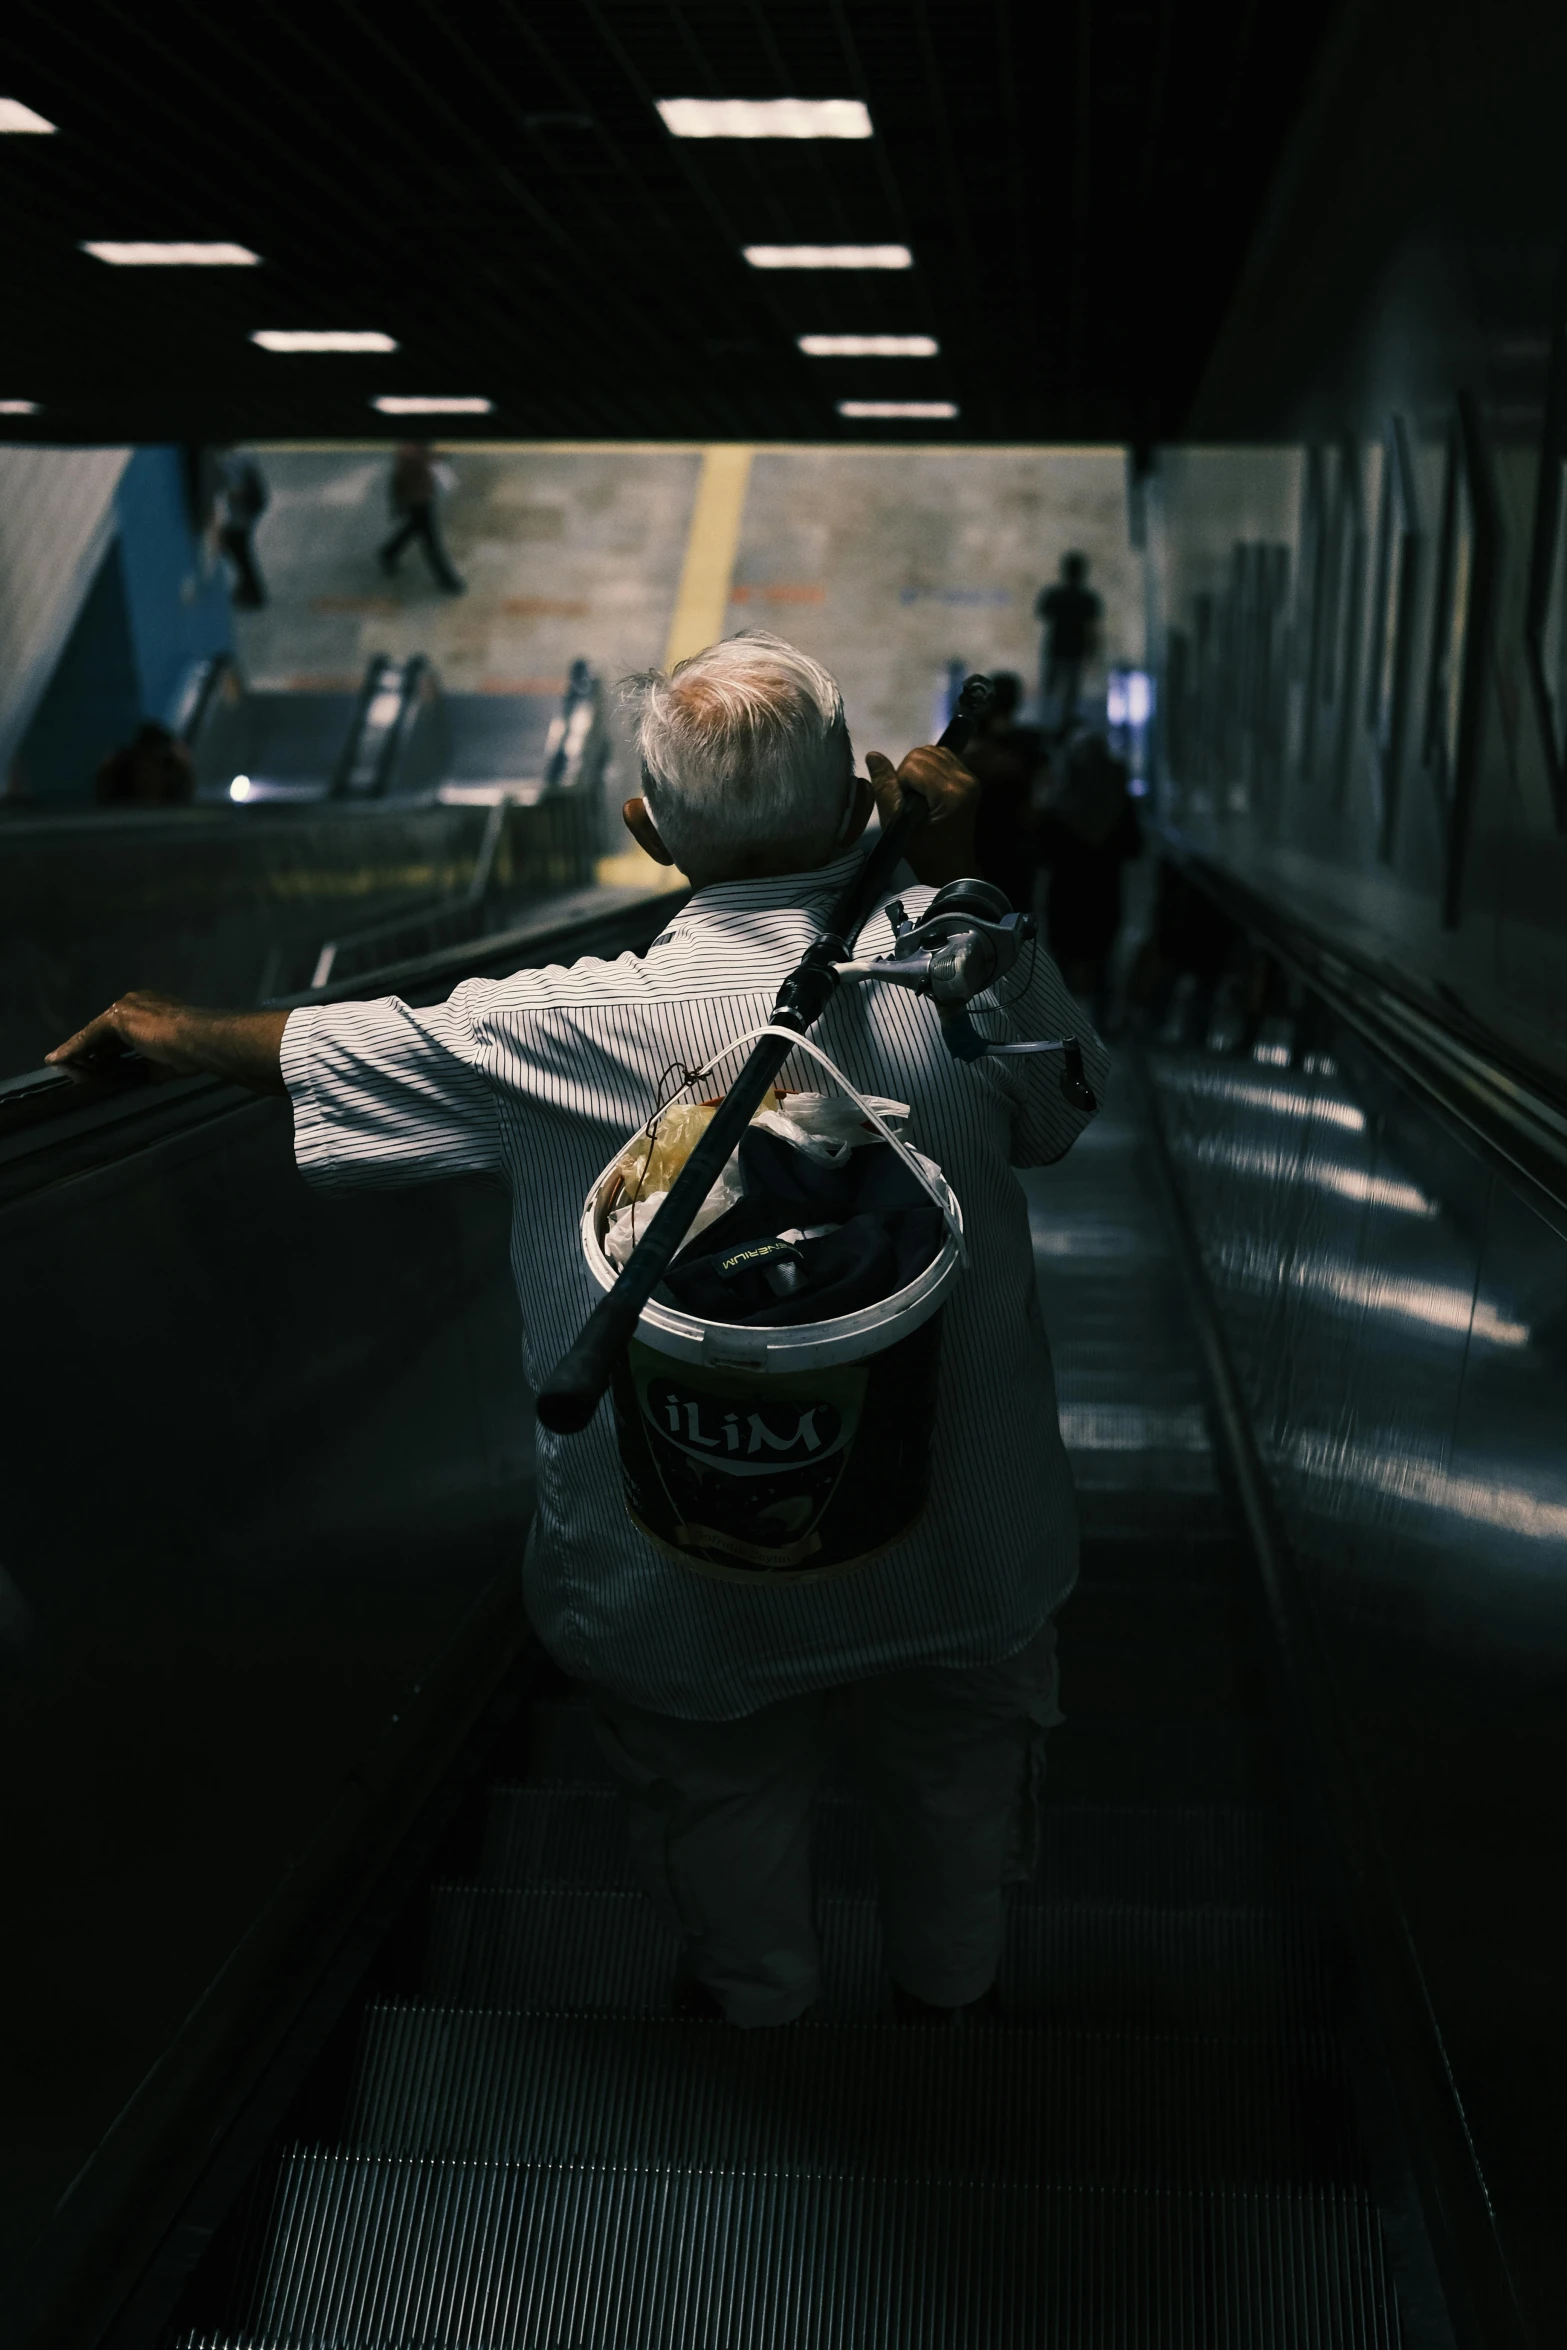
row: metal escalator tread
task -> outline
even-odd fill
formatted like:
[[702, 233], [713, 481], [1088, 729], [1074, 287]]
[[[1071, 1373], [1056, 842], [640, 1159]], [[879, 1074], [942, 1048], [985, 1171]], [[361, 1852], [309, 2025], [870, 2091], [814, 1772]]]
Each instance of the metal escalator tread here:
[[242, 2323], [221, 2335], [185, 2336], [188, 2350], [597, 2350], [1047, 2350], [1155, 2350], [1227, 2340], [1243, 2350], [1396, 2350], [1398, 2332], [1374, 2212], [1360, 2192], [1336, 2189], [1125, 2190], [1009, 2183], [742, 2175], [714, 2168], [629, 2171], [301, 2151], [283, 2166], [269, 2219], [272, 2250], [251, 2287]]
[[1233, 2186], [1364, 2186], [1338, 2044], [1325, 2032], [1208, 2035], [993, 2027], [971, 2035], [907, 2032], [887, 2022], [843, 2025], [805, 2041], [788, 2031], [737, 2033], [718, 2025], [626, 2016], [560, 2016], [399, 2007], [373, 2011], [346, 2136], [363, 2152], [575, 2166], [855, 2178], [1036, 2182], [1042, 2185], [1204, 2190]]
[[[1055, 1899], [1179, 1908], [1213, 1902], [1228, 1904], [1302, 1902], [1308, 1897], [1282, 1818], [1270, 1805], [1246, 1804], [1191, 1806], [1056, 1801], [1046, 1804], [1040, 1824], [1040, 1856], [1034, 1884], [1014, 1888], [1013, 1900]], [[520, 1783], [491, 1788], [478, 1879], [491, 1886], [570, 1885], [633, 1889], [639, 1884], [627, 1839], [620, 1795], [609, 1786], [586, 1783]], [[815, 1882], [827, 1894], [869, 1885], [873, 1866], [870, 1812], [857, 1793], [817, 1797], [813, 1853]]]
[[[1307, 1910], [1219, 1905], [1168, 1911], [1132, 1903], [1046, 1903], [1014, 1902], [1007, 1915], [999, 1978], [1003, 2002], [1020, 2025], [1036, 2018], [1069, 2025], [1127, 2024], [1217, 2030], [1230, 2018], [1283, 2026], [1323, 2020], [1329, 1999], [1315, 1920]], [[680, 1947], [679, 1938], [636, 1888], [548, 1887], [517, 1888], [458, 1885], [437, 1889], [424, 1985], [431, 1997], [468, 2006], [545, 2009], [560, 2013], [662, 2014]], [[818, 1894], [824, 1989], [815, 2014], [823, 2023], [876, 2018], [888, 2003], [876, 1904], [871, 1894]]]
[[[1277, 1797], [1280, 1788], [1270, 1732], [1263, 1721], [1243, 1718], [1194, 1723], [1178, 1720], [1087, 1720], [1074, 1715], [1051, 1738], [1049, 1768], [1052, 1791], [1073, 1799], [1093, 1795], [1120, 1802], [1155, 1796], [1180, 1804]], [[535, 1708], [530, 1747], [530, 1775], [537, 1781], [612, 1782], [585, 1708], [551, 1702]], [[842, 1765], [833, 1765], [827, 1775], [828, 1788], [852, 1785]]]
[[[998, 2021], [958, 2032], [905, 2030], [890, 2020], [869, 1811], [841, 1752], [819, 1787], [812, 1839], [823, 1996], [798, 2026], [747, 2033], [668, 2012], [679, 1936], [636, 1883], [617, 1792], [579, 1695], [533, 1706], [524, 1782], [491, 1788], [472, 1881], [431, 1889], [424, 1971], [365, 2009], [335, 2146], [296, 2146], [258, 2180], [223, 2332], [188, 2333], [184, 2350], [1399, 2350], [1400, 2321], [1338, 2028], [1340, 1958], [1306, 1880], [1254, 1668], [1249, 1561], [1196, 1433], [1194, 1355], [1172, 1278], [1106, 1279], [1053, 1257], [1052, 1333], [1085, 1439], [1079, 1598], [1060, 1617], [1066, 1723], [1050, 1736], [1037, 1872], [1007, 1904]], [[1068, 1160], [1060, 1202], [1083, 1226], [1145, 1219], [1135, 1120]], [[1168, 1439], [1193, 1435], [1183, 1466]]]

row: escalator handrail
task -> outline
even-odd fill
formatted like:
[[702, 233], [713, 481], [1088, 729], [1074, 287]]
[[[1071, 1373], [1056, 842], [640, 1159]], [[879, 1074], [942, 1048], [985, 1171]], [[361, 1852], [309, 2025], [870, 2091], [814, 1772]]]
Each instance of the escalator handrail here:
[[369, 658], [357, 695], [347, 734], [336, 759], [328, 785], [328, 797], [338, 799], [348, 796], [352, 777], [357, 763], [359, 748], [371, 704], [379, 690], [386, 670], [393, 665], [389, 655], [377, 652]]
[[[494, 886], [495, 870], [514, 810], [528, 825], [534, 821], [536, 811], [564, 808], [574, 814], [580, 804], [573, 793], [549, 791], [541, 800], [525, 804], [506, 791], [490, 806], [470, 877], [459, 887], [415, 901], [353, 931], [336, 933], [323, 941], [316, 954], [311, 984], [298, 998], [299, 1002], [331, 1000], [332, 972], [350, 951], [383, 942], [394, 949], [397, 941], [412, 931], [442, 922], [479, 920]], [[399, 964], [442, 949], [433, 947], [386, 956]], [[463, 932], [478, 945], [483, 933]], [[358, 973], [339, 985], [358, 985]], [[267, 998], [278, 1003], [296, 999]]]
[[1567, 1220], [1567, 1093], [1551, 1074], [1527, 1062], [1464, 1009], [1421, 994], [1409, 977], [1356, 956], [1297, 914], [1280, 908], [1169, 824], [1152, 826], [1163, 852], [1243, 930], [1310, 987], [1387, 1062], [1486, 1152], [1555, 1209], [1555, 1220]]
[[[684, 901], [686, 891], [621, 891], [597, 886], [554, 899], [509, 929], [388, 964], [327, 987], [269, 1000], [269, 1009], [287, 1009], [395, 994], [414, 1004], [438, 1002], [466, 977], [503, 975], [520, 968], [597, 952], [618, 953], [651, 940]], [[50, 1150], [68, 1119], [110, 1129], [159, 1111], [159, 1132], [187, 1115], [193, 1120], [211, 1115], [217, 1097], [242, 1103], [248, 1096], [212, 1077], [175, 1078], [152, 1084], [146, 1064], [129, 1055], [86, 1081], [49, 1066], [0, 1080], [0, 1163]], [[116, 1155], [107, 1145], [100, 1156]]]
[[239, 675], [237, 657], [230, 651], [224, 648], [208, 659], [194, 702], [180, 730], [180, 739], [186, 748], [194, 752], [203, 728], [221, 691], [224, 678], [231, 673], [238, 679]]
[[418, 699], [420, 686], [431, 665], [425, 654], [415, 654], [402, 664], [399, 674], [400, 699], [397, 714], [385, 731], [385, 736], [377, 756], [375, 775], [371, 790], [374, 797], [385, 796]]

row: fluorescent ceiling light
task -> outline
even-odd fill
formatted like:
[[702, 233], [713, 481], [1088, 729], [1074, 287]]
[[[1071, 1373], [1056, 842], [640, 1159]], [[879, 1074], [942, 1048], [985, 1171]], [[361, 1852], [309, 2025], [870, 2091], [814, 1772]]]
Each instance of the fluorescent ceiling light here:
[[38, 413], [40, 405], [37, 401], [22, 399], [0, 399], [0, 415], [28, 415]]
[[137, 242], [87, 241], [80, 249], [107, 263], [119, 266], [253, 266], [259, 264], [260, 256], [241, 245], [223, 242]]
[[12, 98], [0, 98], [0, 134], [54, 134], [57, 127], [20, 101]]
[[399, 349], [396, 340], [383, 333], [371, 331], [258, 330], [252, 333], [250, 340], [266, 350], [282, 353], [390, 353]]
[[867, 139], [873, 135], [867, 107], [860, 100], [779, 98], [770, 100], [675, 98], [655, 101], [667, 129], [675, 136], [691, 138]]
[[806, 334], [798, 338], [799, 347], [806, 355], [820, 357], [930, 358], [938, 354], [939, 346], [935, 338], [925, 335], [855, 334]]
[[766, 269], [862, 269], [901, 270], [913, 267], [912, 251], [904, 245], [760, 245], [744, 247], [744, 257], [751, 266]]
[[941, 401], [842, 400], [837, 403], [837, 412], [848, 419], [876, 419], [953, 420], [960, 412], [954, 403]]
[[490, 413], [494, 404], [489, 398], [462, 396], [383, 395], [374, 399], [372, 405], [382, 413], [390, 415], [409, 415], [447, 413], [478, 414]]

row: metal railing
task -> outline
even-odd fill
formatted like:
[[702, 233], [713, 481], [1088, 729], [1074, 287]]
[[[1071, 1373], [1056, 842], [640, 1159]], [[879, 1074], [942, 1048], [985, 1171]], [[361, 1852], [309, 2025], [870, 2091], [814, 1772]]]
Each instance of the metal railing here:
[[1278, 906], [1188, 841], [1175, 826], [1155, 827], [1162, 851], [1258, 946], [1305, 983], [1372, 1048], [1511, 1175], [1522, 1178], [1567, 1218], [1567, 1094], [1551, 1073], [1527, 1062], [1460, 1007], [1423, 998], [1406, 976], [1368, 964], [1327, 939], [1299, 917]]
[[518, 906], [591, 884], [600, 848], [600, 811], [595, 797], [560, 792], [527, 806], [505, 797], [489, 807], [472, 874], [463, 888], [324, 941], [315, 956], [307, 989], [312, 994], [380, 966], [484, 937]]

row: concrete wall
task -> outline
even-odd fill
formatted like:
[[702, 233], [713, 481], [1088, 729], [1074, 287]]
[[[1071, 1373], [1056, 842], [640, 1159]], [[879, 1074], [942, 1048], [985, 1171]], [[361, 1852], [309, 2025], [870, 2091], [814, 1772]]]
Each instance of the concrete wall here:
[[[572, 656], [586, 655], [607, 679], [664, 661], [697, 505], [702, 451], [677, 444], [467, 444], [453, 455], [456, 483], [443, 508], [443, 530], [468, 592], [443, 597], [414, 549], [391, 582], [380, 577], [374, 553], [387, 528], [385, 448], [350, 445], [257, 450], [273, 494], [256, 541], [271, 600], [266, 610], [236, 616], [241, 660], [253, 685], [355, 683], [371, 652], [427, 653], [452, 691], [511, 690], [540, 679], [558, 691]], [[1017, 669], [1032, 686], [1039, 656], [1033, 601], [1071, 546], [1087, 552], [1106, 610], [1104, 659], [1140, 662], [1145, 644], [1141, 568], [1128, 539], [1125, 454], [1118, 448], [831, 447], [780, 445], [751, 450], [728, 580], [711, 613], [713, 635], [766, 625], [820, 657], [843, 682], [856, 747], [897, 753], [928, 736], [948, 663]]]
[[0, 445], [0, 778], [8, 776], [16, 751], [67, 642], [115, 532], [114, 496], [131, 454], [127, 449], [58, 450]]

